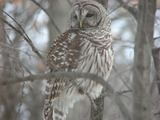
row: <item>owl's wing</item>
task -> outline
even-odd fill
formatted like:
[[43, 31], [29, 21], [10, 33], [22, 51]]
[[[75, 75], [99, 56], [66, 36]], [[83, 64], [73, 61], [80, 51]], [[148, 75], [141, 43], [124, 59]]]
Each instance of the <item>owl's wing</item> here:
[[[53, 45], [52, 45], [48, 55], [48, 59], [51, 64], [55, 64], [52, 66], [48, 66], [50, 71], [50, 72], [69, 71], [74, 71], [76, 68], [78, 63], [78, 59], [80, 56], [80, 46], [81, 40], [76, 30], [68, 30], [55, 39]], [[69, 81], [69, 79], [63, 78], [52, 78], [54, 79], [47, 80], [46, 89], [46, 94], [44, 110], [44, 117], [46, 120], [49, 115], [52, 107], [53, 101], [57, 99]]]

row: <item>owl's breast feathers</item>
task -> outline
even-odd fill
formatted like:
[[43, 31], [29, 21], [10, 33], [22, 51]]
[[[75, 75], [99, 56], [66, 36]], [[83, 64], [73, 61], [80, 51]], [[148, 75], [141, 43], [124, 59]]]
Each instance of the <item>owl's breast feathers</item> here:
[[[80, 47], [81, 41], [80, 37], [77, 33], [78, 31], [73, 29], [71, 30], [69, 30], [60, 35], [57, 39], [55, 39], [51, 47], [51, 49], [48, 55], [49, 61], [56, 65], [59, 69], [61, 71], [71, 71], [76, 68], [77, 64], [78, 57], [80, 56]], [[52, 69], [51, 71], [56, 71]]]
[[[50, 50], [48, 54], [48, 58], [50, 62], [54, 64], [58, 69], [58, 71], [75, 71], [73, 70], [77, 68], [78, 61], [82, 56], [81, 50], [83, 46], [87, 42], [91, 43], [91, 47], [92, 46], [96, 47], [99, 52], [100, 52], [103, 50], [111, 48], [112, 50], [112, 40], [111, 35], [110, 33], [103, 30], [102, 29], [101, 34], [96, 34], [100, 32], [99, 31], [97, 32], [96, 30], [92, 32], [85, 32], [74, 29], [69, 29], [54, 40]], [[53, 71], [56, 72], [57, 70], [52, 67], [49, 67], [51, 72]]]
[[[112, 41], [110, 35], [106, 31], [102, 31], [101, 30], [102, 34], [96, 34], [100, 32], [96, 30], [92, 32], [85, 31], [87, 32], [77, 30], [75, 29], [70, 29], [65, 32], [55, 39], [52, 46], [48, 56], [49, 61], [55, 65], [59, 69], [52, 69], [54, 68], [49, 66], [50, 72], [65, 71], [74, 71], [92, 73], [99, 75], [104, 78], [107, 78], [104, 76], [108, 76], [108, 70], [110, 71], [111, 67], [108, 68], [108, 66], [112, 66], [112, 58], [108, 58], [107, 56], [113, 56], [112, 50], [106, 50], [112, 47]], [[69, 82], [70, 81], [65, 78], [62, 78], [58, 79], [52, 79], [47, 81], [46, 92], [47, 93], [46, 98], [53, 98], [58, 97], [61, 92], [65, 87], [67, 82]], [[50, 95], [49, 92], [53, 92]]]
[[[108, 32], [102, 31], [102, 34], [98, 34], [99, 30], [97, 33], [96, 30], [92, 32], [86, 32], [73, 29], [70, 29], [65, 32], [58, 37], [54, 40], [49, 53], [48, 55], [48, 59], [50, 63], [54, 64], [57, 68], [55, 70], [53, 67], [49, 66], [48, 65], [50, 72], [67, 71], [73, 71], [89, 73], [93, 73], [104, 78], [106, 80], [108, 76], [112, 67], [113, 62], [113, 58], [112, 41], [110, 34]], [[46, 106], [44, 109], [45, 113], [44, 116], [48, 116], [50, 113], [51, 105], [52, 107], [54, 101], [58, 98], [59, 98], [61, 94], [66, 88], [71, 87], [66, 85], [71, 82], [70, 81], [70, 79], [64, 78], [53, 78], [46, 81], [46, 96], [45, 98]], [[82, 88], [84, 92], [89, 92], [91, 97], [96, 98], [100, 93], [102, 89], [102, 86], [98, 85], [92, 81], [90, 80], [81, 79], [77, 79], [76, 81], [76, 85], [82, 84], [78, 87]], [[70, 92], [73, 92], [71, 88]]]
[[[113, 62], [113, 57], [112, 40], [110, 28], [110, 20], [108, 16], [105, 8], [100, 4], [96, 2], [90, 1], [83, 2], [79, 2], [73, 5], [70, 12], [70, 28], [73, 28], [68, 30], [55, 39], [48, 55], [48, 62], [50, 63], [48, 66], [50, 72], [58, 72], [64, 71], [88, 73], [92, 73], [97, 75], [107, 80], [111, 70]], [[102, 89], [101, 85], [89, 79], [81, 78], [75, 79], [73, 83], [70, 78], [50, 78], [46, 83], [46, 95], [44, 111], [44, 119], [47, 120], [50, 116], [52, 120], [65, 120], [68, 113], [68, 108], [73, 108], [74, 103], [84, 98], [85, 94], [89, 95], [91, 99], [97, 98], [100, 94]]]
[[[52, 45], [48, 54], [48, 59], [50, 63], [54, 64], [54, 66], [56, 66], [55, 70], [53, 66], [48, 66], [50, 72], [67, 71], [73, 71], [77, 68], [78, 60], [78, 59], [80, 55], [80, 45], [82, 41], [80, 36], [78, 35], [78, 31], [73, 29], [65, 32], [59, 36], [54, 40]], [[48, 100], [50, 101], [58, 97], [64, 89], [66, 85], [69, 81], [68, 79], [64, 78], [54, 78], [47, 80], [46, 85], [46, 100]]]

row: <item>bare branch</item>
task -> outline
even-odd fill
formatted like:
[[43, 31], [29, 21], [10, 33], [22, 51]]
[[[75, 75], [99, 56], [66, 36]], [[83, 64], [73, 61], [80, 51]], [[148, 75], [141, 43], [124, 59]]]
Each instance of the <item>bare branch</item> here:
[[94, 0], [100, 3], [107, 9], [108, 4], [108, 0]]
[[24, 77], [14, 78], [0, 78], [0, 86], [2, 86], [12, 84], [23, 82], [29, 81], [40, 80], [52, 78], [64, 78], [62, 77], [73, 79], [73, 80], [77, 78], [84, 78], [92, 80], [102, 85], [104, 88], [108, 93], [112, 100], [114, 100], [117, 105], [119, 108], [125, 120], [131, 120], [131, 118], [130, 114], [128, 110], [125, 106], [121, 99], [120, 100], [119, 94], [115, 92], [113, 88], [103, 79], [94, 74], [83, 73], [73, 72], [54, 72], [56, 73], [51, 73], [36, 75], [32, 75]]
[[154, 40], [160, 39], [160, 36], [156, 37], [155, 36]]
[[26, 33], [19, 23], [11, 16], [7, 13], [1, 9], [0, 10], [1, 10], [9, 17], [19, 26], [20, 30], [16, 29], [12, 24], [11, 25], [8, 21], [4, 20], [1, 16], [0, 19], [2, 21], [13, 29], [21, 35], [22, 35], [27, 42], [31, 47], [34, 53], [35, 52], [40, 58], [45, 59], [43, 57], [39, 52], [39, 50], [38, 52], [35, 46], [34, 46], [31, 40]]
[[70, 6], [73, 4], [70, 0], [67, 0]]
[[55, 22], [49, 14], [48, 11], [43, 8], [37, 1], [33, 0], [31, 0], [31, 1], [44, 11], [48, 16], [49, 17], [51, 22], [58, 32], [60, 35], [61, 32], [59, 28], [57, 26]]
[[21, 26], [14, 18], [7, 13], [1, 9], [0, 10], [1, 10], [8, 16], [19, 26], [20, 30], [16, 28], [11, 24], [7, 21], [5, 20], [1, 17], [0, 16], [0, 20], [9, 26], [13, 29], [18, 33], [23, 36], [26, 41], [30, 46], [31, 47], [33, 52], [37, 54], [37, 56], [47, 63], [49, 65], [51, 65], [49, 66], [56, 70], [59, 69], [55, 64], [48, 62], [50, 61], [45, 61], [44, 57], [43, 57], [34, 45], [33, 45], [32, 41]]
[[15, 120], [17, 120], [19, 116], [21, 108], [23, 103], [24, 93], [24, 89], [25, 83], [23, 81], [23, 85], [20, 87], [22, 87], [21, 94], [21, 98], [19, 102], [18, 109], [18, 110], [16, 114]]
[[110, 13], [108, 13], [109, 15], [124, 5], [120, 4], [120, 5], [108, 12]]
[[129, 2], [125, 2], [122, 0], [117, 0], [123, 7], [124, 8], [130, 12], [134, 17], [137, 21], [138, 10], [135, 8], [128, 5], [126, 4]]
[[41, 55], [34, 46], [30, 39], [27, 38], [22, 32], [18, 30], [12, 25], [7, 21], [0, 17], [1, 22], [2, 21], [13, 29], [24, 37], [24, 38], [29, 44], [34, 52], [41, 58], [43, 58]]
[[160, 109], [158, 112], [154, 113], [154, 115], [160, 115]]

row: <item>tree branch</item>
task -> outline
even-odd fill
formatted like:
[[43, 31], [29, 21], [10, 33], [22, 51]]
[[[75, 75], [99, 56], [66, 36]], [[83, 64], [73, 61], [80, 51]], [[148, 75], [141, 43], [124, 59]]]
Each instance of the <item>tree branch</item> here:
[[7, 21], [1, 17], [0, 16], [0, 20], [6, 24], [18, 33], [23, 36], [23, 37], [30, 46], [31, 47], [33, 52], [36, 54], [37, 54], [37, 56], [47, 63], [49, 65], [51, 65], [49, 66], [56, 70], [60, 70], [59, 69], [55, 64], [51, 63], [50, 62], [45, 60], [44, 58], [36, 48], [33, 44], [32, 41], [21, 26], [14, 18], [7, 13], [1, 9], [0, 10], [2, 11], [9, 17], [19, 26], [20, 30], [16, 28], [11, 24]]
[[124, 7], [122, 8], [124, 8], [130, 12], [134, 17], [137, 21], [138, 10], [135, 8], [128, 5], [126, 4], [129, 2], [125, 2], [122, 0], [117, 0], [119, 3], [120, 4]]
[[44, 11], [48, 16], [49, 17], [51, 22], [58, 32], [60, 35], [61, 33], [61, 32], [59, 28], [57, 26], [54, 20], [52, 19], [47, 10], [44, 9], [37, 1], [33, 0], [31, 0], [31, 1]]
[[114, 91], [114, 89], [103, 79], [94, 74], [83, 73], [73, 72], [54, 72], [56, 73], [51, 73], [36, 75], [32, 75], [24, 77], [14, 78], [0, 78], [0, 86], [4, 86], [6, 85], [18, 83], [23, 82], [29, 81], [31, 82], [35, 80], [40, 80], [52, 78], [64, 78], [62, 77], [73, 79], [73, 80], [77, 78], [84, 78], [92, 80], [102, 85], [107, 92], [109, 96], [110, 96], [112, 100], [114, 100], [117, 105], [119, 108], [125, 120], [131, 120], [131, 117], [129, 112], [120, 98], [118, 93]]
[[100, 3], [107, 9], [108, 4], [108, 0], [94, 0]]
[[6, 12], [1, 9], [0, 10], [4, 12], [2, 13], [4, 13], [9, 17], [17, 24], [20, 29], [21, 30], [16, 29], [12, 24], [11, 25], [8, 21], [4, 20], [1, 16], [0, 19], [2, 21], [13, 29], [21, 35], [22, 35], [27, 42], [31, 47], [34, 53], [35, 52], [41, 59], [45, 59], [43, 57], [36, 48], [33, 44], [31, 40], [26, 33], [19, 23], [11, 16]]

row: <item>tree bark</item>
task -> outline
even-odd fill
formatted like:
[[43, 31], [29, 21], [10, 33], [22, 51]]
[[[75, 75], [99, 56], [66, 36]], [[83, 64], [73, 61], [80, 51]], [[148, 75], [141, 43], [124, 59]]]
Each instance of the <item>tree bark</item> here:
[[156, 80], [158, 88], [159, 95], [160, 93], [160, 48], [156, 48], [152, 50], [152, 54], [154, 62], [154, 64], [156, 72]]
[[133, 93], [133, 120], [150, 120], [151, 118], [150, 113], [151, 115], [150, 105], [151, 101], [150, 100], [150, 91], [149, 93], [150, 87], [150, 78], [151, 58], [151, 52], [153, 41], [153, 36], [154, 22], [156, 6], [156, 0], [140, 0], [138, 5], [138, 9], [139, 9], [137, 21], [138, 23], [137, 32], [135, 42], [134, 53], [134, 57], [133, 76], [133, 81], [132, 85]]
[[91, 111], [90, 120], [102, 120], [103, 119], [104, 105], [104, 98], [105, 98], [104, 94], [104, 90], [103, 89], [99, 97], [97, 98], [93, 101], [95, 103], [91, 103]]

